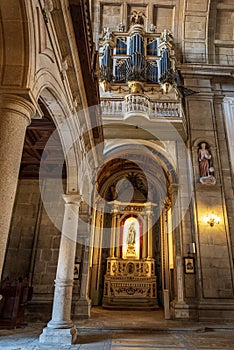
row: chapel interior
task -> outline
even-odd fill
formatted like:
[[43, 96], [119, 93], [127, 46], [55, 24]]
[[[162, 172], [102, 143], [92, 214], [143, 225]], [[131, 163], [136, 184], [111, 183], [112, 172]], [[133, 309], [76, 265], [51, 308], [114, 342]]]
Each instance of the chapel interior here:
[[74, 343], [77, 335], [74, 320], [90, 318], [93, 308], [104, 310], [117, 310], [138, 310], [144, 313], [161, 312], [166, 320], [204, 321], [209, 320], [234, 320], [234, 29], [234, 0], [125, 0], [0, 0], [0, 157], [1, 161], [0, 194], [0, 327], [13, 327], [25, 320], [47, 322], [40, 337], [40, 342]]

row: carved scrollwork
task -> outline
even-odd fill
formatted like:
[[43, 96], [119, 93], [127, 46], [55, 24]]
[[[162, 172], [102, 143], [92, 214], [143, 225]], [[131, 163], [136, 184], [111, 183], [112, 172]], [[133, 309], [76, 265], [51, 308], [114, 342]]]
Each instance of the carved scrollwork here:
[[134, 11], [131, 13], [130, 20], [131, 24], [133, 25], [137, 24], [144, 25], [144, 20], [145, 14], [141, 11]]

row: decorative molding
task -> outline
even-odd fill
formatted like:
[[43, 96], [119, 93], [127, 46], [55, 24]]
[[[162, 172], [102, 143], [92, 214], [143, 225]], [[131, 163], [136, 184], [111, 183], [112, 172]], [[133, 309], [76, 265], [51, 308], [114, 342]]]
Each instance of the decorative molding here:
[[56, 10], [59, 10], [60, 8], [60, 4], [59, 0], [44, 0], [44, 9], [46, 13], [47, 14], [48, 14]]

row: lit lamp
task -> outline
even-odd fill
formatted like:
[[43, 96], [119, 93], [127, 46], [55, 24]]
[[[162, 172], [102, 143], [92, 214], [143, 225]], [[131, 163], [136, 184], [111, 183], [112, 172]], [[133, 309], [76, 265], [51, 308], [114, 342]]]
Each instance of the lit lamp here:
[[206, 223], [210, 225], [212, 228], [215, 224], [219, 224], [220, 222], [220, 218], [216, 215], [213, 213], [211, 214], [206, 216], [205, 219]]

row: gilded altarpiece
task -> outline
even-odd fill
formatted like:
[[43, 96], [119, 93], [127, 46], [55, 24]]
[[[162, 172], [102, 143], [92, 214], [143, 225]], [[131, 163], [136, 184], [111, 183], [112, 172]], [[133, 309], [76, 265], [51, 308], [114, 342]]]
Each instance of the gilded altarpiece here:
[[152, 231], [152, 213], [155, 205], [152, 203], [138, 204], [140, 203], [132, 203], [129, 205], [113, 202], [112, 227], [112, 233], [111, 242], [115, 245], [110, 248], [110, 255], [107, 259], [107, 266], [104, 281], [103, 307], [112, 307], [157, 308], [158, 303], [157, 298], [157, 281], [155, 273], [155, 260], [152, 255], [153, 234]]

